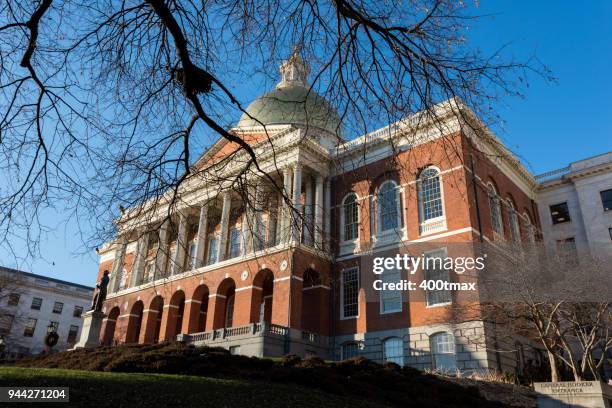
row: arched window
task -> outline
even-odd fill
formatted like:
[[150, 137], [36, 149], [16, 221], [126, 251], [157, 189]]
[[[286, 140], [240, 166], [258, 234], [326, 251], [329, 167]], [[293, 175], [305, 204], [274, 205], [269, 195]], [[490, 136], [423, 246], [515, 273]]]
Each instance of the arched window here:
[[399, 215], [400, 214], [399, 207], [399, 195], [396, 183], [392, 181], [387, 181], [381, 185], [377, 196], [379, 217], [379, 232], [384, 232], [398, 228], [400, 224]]
[[513, 242], [517, 243], [521, 241], [520, 230], [518, 215], [513, 204], [512, 200], [509, 200], [509, 216], [511, 235]]
[[225, 328], [229, 328], [233, 327], [233, 323], [234, 305], [235, 297], [233, 293], [232, 295], [228, 296], [226, 302]]
[[357, 194], [351, 193], [344, 199], [342, 212], [343, 218], [343, 241], [350, 241], [358, 239], [358, 234], [359, 220], [358, 211]]
[[525, 211], [523, 215], [524, 221], [524, 225], [525, 231], [527, 235], [527, 240], [530, 244], [535, 242], [535, 229], [531, 221], [529, 214]]
[[402, 339], [396, 337], [392, 337], [387, 339], [383, 343], [383, 360], [386, 362], [392, 362], [402, 366], [404, 365], [404, 354], [403, 343]]
[[455, 350], [455, 341], [454, 337], [451, 333], [441, 332], [442, 333], [437, 333], [431, 336], [431, 346], [434, 368], [441, 371], [448, 372], [455, 372], [457, 369]]
[[348, 343], [344, 343], [341, 347], [341, 360], [345, 360], [350, 359], [357, 356], [358, 354], [358, 344], [355, 342], [346, 342]]
[[491, 182], [488, 186], [488, 192], [489, 204], [491, 216], [491, 222], [493, 231], [503, 236], [503, 226], [501, 214], [501, 206], [499, 197], [496, 190]]
[[419, 203], [421, 222], [423, 222], [441, 217], [444, 215], [441, 190], [441, 186], [439, 172], [437, 169], [430, 167], [422, 171], [419, 177]]

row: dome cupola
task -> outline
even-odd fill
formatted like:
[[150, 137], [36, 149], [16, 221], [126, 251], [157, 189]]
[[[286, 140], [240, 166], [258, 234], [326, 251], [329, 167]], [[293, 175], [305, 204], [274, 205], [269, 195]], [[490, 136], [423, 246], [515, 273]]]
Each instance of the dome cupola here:
[[236, 127], [248, 127], [266, 125], [289, 124], [296, 124], [320, 128], [337, 135], [341, 135], [341, 124], [339, 115], [327, 100], [312, 90], [307, 81], [309, 66], [301, 57], [297, 46], [290, 57], [280, 65], [281, 80], [276, 86], [274, 90], [263, 95], [254, 100], [248, 107]]

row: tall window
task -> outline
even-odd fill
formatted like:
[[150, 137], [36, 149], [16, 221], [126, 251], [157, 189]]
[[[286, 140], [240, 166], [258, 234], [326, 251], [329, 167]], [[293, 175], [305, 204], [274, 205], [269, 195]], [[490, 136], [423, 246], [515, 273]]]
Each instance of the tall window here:
[[266, 235], [268, 220], [263, 218], [260, 213], [258, 216], [256, 228], [257, 230], [254, 236], [254, 249], [257, 251], [263, 250], [266, 245]]
[[58, 331], [59, 327], [59, 322], [57, 321], [50, 321], [49, 327], [50, 326], [51, 326], [53, 331], [56, 332]]
[[145, 269], [144, 274], [143, 283], [151, 282], [154, 278], [155, 272], [155, 258], [149, 258], [145, 263]]
[[[441, 281], [446, 282], [450, 281], [450, 272], [444, 268], [443, 259], [446, 255], [445, 250], [440, 250], [426, 254], [424, 255], [425, 262], [424, 267], [426, 280], [436, 282]], [[452, 301], [451, 292], [443, 288], [439, 290], [435, 289], [426, 291], [427, 306], [433, 306], [450, 303]], [[432, 284], [433, 288], [442, 287], [442, 285], [438, 286]]]
[[403, 343], [402, 339], [396, 337], [392, 337], [384, 341], [383, 346], [383, 358], [385, 362], [392, 362], [402, 366], [404, 365], [404, 354]]
[[241, 251], [241, 237], [242, 239], [241, 233], [239, 229], [235, 227], [230, 229], [230, 245], [229, 258], [234, 258], [239, 256]]
[[0, 318], [0, 335], [4, 336], [10, 333], [14, 320], [14, 315], [7, 314], [3, 314]]
[[214, 234], [210, 234], [208, 238], [208, 247], [207, 264], [209, 265], [213, 264], [217, 262], [218, 242], [218, 238], [219, 237]]
[[27, 337], [33, 337], [37, 322], [37, 319], [33, 318], [29, 318], [26, 324], [24, 331], [24, 336]]
[[392, 181], [388, 181], [383, 183], [379, 190], [377, 200], [378, 200], [379, 216], [379, 232], [388, 231], [399, 227], [399, 196], [396, 184]]
[[197, 244], [194, 240], [189, 243], [188, 252], [187, 270], [191, 270], [196, 268], [196, 256]]
[[521, 241], [520, 233], [520, 229], [518, 215], [512, 202], [510, 200], [509, 207], [509, 217], [511, 234], [513, 242], [517, 242], [517, 243]]
[[455, 341], [454, 336], [450, 333], [443, 332], [432, 335], [431, 339], [431, 345], [434, 368], [441, 371], [448, 372], [455, 372], [457, 369], [455, 350]]
[[535, 242], [535, 229], [527, 212], [526, 214], [526, 211], [523, 215], [524, 219], [524, 224], [528, 242], [533, 243]]
[[225, 328], [229, 328], [233, 327], [233, 321], [234, 305], [235, 297], [233, 294], [227, 298], [226, 307], [226, 315]]
[[350, 241], [354, 240], [358, 238], [358, 209], [357, 198], [356, 194], [350, 194], [345, 198], [343, 206], [344, 233], [343, 238], [344, 241]]
[[355, 342], [347, 342], [349, 343], [344, 343], [341, 347], [341, 360], [345, 360], [350, 359], [357, 356], [358, 354], [358, 344]]
[[503, 236], [503, 226], [501, 212], [501, 206], [499, 197], [495, 188], [492, 184], [489, 184], [489, 190], [488, 194], [490, 211], [491, 215], [491, 222], [493, 231]]
[[342, 314], [343, 318], [356, 317], [358, 314], [358, 305], [359, 283], [359, 269], [356, 267], [353, 268], [342, 270]]
[[128, 274], [126, 269], [121, 267], [120, 274], [119, 289], [122, 289], [126, 288], [127, 284], [127, 280]]
[[443, 216], [443, 207], [442, 200], [440, 179], [438, 170], [434, 168], [427, 168], [420, 173], [419, 180], [419, 199], [421, 214], [421, 222], [423, 222]]
[[[397, 290], [387, 290], [389, 289], [380, 291], [381, 313], [387, 313], [398, 312], [402, 310], [402, 300], [401, 291]], [[391, 269], [386, 269], [381, 276], [382, 283], [399, 283], [401, 279], [401, 273], [399, 269], [395, 268]]]

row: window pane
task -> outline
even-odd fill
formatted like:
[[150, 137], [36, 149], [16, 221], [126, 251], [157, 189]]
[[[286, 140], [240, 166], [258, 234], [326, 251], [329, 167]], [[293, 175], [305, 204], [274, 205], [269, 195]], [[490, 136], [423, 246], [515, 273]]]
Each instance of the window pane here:
[[32, 337], [34, 333], [37, 321], [37, 319], [31, 318], [29, 318], [26, 324], [24, 331], [24, 336], [28, 337]]
[[612, 189], [607, 189], [609, 190], [601, 191], [600, 194], [604, 211], [608, 211], [612, 210]]
[[79, 306], [75, 306], [73, 313], [73, 317], [81, 317], [83, 311], [83, 307]]
[[345, 200], [344, 209], [344, 241], [354, 240], [358, 238], [358, 207], [356, 197], [353, 193]]
[[189, 245], [189, 249], [188, 266], [188, 270], [194, 269], [196, 266], [196, 255], [197, 243], [192, 241]]
[[352, 342], [350, 343], [346, 343], [342, 345], [341, 352], [342, 353], [341, 358], [342, 360], [346, 360], [357, 356], [358, 354], [358, 347], [357, 343]]
[[386, 231], [399, 227], [398, 212], [398, 196], [396, 186], [392, 183], [389, 182], [384, 184], [381, 188], [378, 197], [380, 212], [380, 231]]
[[8, 298], [8, 305], [11, 306], [17, 306], [19, 302], [20, 298], [20, 294], [16, 293], [11, 293]]
[[68, 335], [67, 340], [68, 343], [72, 343], [76, 342], [76, 338], [78, 333], [79, 326], [75, 325], [71, 325], [69, 331]]
[[392, 338], [385, 340], [383, 345], [384, 361], [392, 362], [402, 366], [404, 365], [403, 357], [404, 353], [403, 347], [403, 343], [402, 339], [398, 338]]
[[359, 289], [358, 272], [358, 268], [352, 268], [343, 271], [342, 275], [343, 277], [342, 281], [343, 287], [343, 317], [353, 317], [358, 315], [358, 295]]
[[234, 227], [230, 231], [230, 252], [229, 256], [230, 258], [234, 258], [240, 255], [241, 249], [241, 233], [239, 229]]
[[518, 218], [518, 216], [516, 212], [512, 207], [510, 210], [510, 222], [511, 232], [512, 238], [514, 242], [520, 242], [520, 228]]
[[207, 264], [209, 265], [215, 263], [217, 260], [217, 255], [218, 239], [216, 235], [215, 235], [210, 234], [209, 237], [208, 249]]
[[499, 234], [503, 234], [503, 226], [501, 216], [501, 210], [500, 201], [495, 190], [491, 186], [489, 193], [489, 204], [490, 208], [491, 216], [492, 229]]
[[[397, 290], [383, 290], [380, 292], [381, 302], [381, 312], [384, 313], [397, 312], [402, 310], [402, 302], [401, 291]], [[385, 283], [399, 283], [401, 279], [401, 274], [400, 269], [391, 269], [385, 270], [381, 276], [381, 280]]]
[[36, 297], [32, 299], [31, 308], [32, 309], [36, 310], [40, 310], [41, 308], [42, 302], [42, 298], [36, 298]]
[[63, 309], [63, 303], [61, 302], [55, 302], [54, 305], [53, 309], [53, 313], [57, 314], [61, 314]]
[[[439, 252], [430, 253], [425, 255], [425, 278], [426, 280], [450, 282], [450, 272], [443, 267], [443, 259], [445, 255], [445, 251], [437, 251]], [[451, 292], [448, 290], [442, 289], [440, 290], [427, 290], [426, 293], [427, 305], [430, 306], [449, 303], [452, 301]]]
[[566, 202], [557, 204], [550, 206], [550, 211], [552, 219], [552, 224], [557, 224], [571, 221], [568, 206]]
[[434, 366], [437, 369], [443, 371], [456, 371], [457, 367], [456, 362], [455, 349], [454, 336], [449, 333], [439, 333], [432, 336], [431, 341]]
[[440, 183], [440, 179], [438, 173], [435, 169], [427, 169], [422, 172], [420, 179], [420, 197], [422, 212], [422, 221], [424, 221], [443, 216], [443, 211]]

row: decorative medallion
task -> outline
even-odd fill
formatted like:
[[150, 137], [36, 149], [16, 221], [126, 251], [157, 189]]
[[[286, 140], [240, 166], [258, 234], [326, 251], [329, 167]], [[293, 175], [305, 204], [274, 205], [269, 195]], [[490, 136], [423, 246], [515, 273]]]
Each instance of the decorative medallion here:
[[280, 266], [280, 270], [283, 271], [287, 269], [288, 265], [288, 264], [287, 260], [282, 260]]
[[243, 281], [247, 280], [247, 279], [249, 276], [249, 274], [247, 270], [244, 270], [241, 275], [241, 280]]

